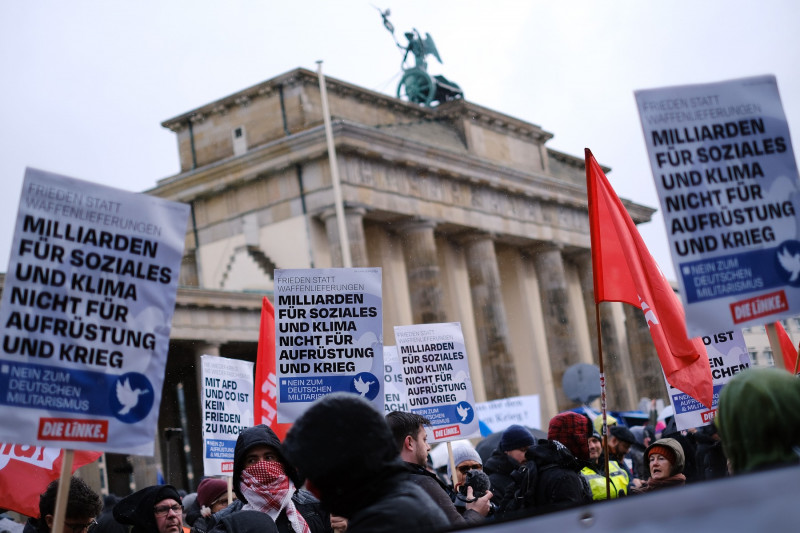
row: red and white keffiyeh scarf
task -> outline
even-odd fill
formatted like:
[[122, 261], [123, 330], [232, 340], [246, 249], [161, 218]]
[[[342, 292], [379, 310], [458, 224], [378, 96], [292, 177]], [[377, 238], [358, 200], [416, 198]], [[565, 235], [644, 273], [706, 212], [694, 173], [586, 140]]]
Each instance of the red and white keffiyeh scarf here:
[[243, 510], [255, 510], [267, 513], [275, 522], [282, 510], [286, 513], [288, 519], [295, 533], [310, 533], [310, 529], [306, 521], [297, 510], [291, 498], [297, 489], [285, 473], [281, 463], [274, 461], [260, 461], [243, 469], [240, 488], [248, 503], [243, 506]]

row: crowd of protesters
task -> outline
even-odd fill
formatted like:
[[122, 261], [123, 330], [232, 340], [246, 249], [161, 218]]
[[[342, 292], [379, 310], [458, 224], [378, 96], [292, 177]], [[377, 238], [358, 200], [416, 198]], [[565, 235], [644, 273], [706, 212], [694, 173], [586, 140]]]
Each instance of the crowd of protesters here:
[[[515, 424], [504, 430], [495, 450], [485, 462], [470, 444], [454, 446], [446, 476], [431, 467], [426, 428], [431, 423], [421, 415], [396, 411], [384, 417], [358, 395], [338, 393], [321, 398], [295, 422], [283, 443], [269, 427], [259, 424], [240, 433], [234, 451], [232, 491], [224, 479], [202, 479], [196, 494], [186, 495], [170, 485], [149, 486], [121, 499], [106, 497], [105, 502], [81, 479], [72, 477], [62, 530], [66, 533], [320, 533], [416, 531], [442, 531], [586, 505], [596, 501], [673, 490], [688, 483], [800, 463], [800, 379], [777, 369], [752, 369], [736, 375], [722, 390], [715, 422], [711, 426], [679, 432], [672, 417], [660, 426], [651, 424], [629, 428], [613, 419], [605, 441], [587, 415], [569, 411], [557, 415], [549, 421], [546, 438], [536, 439], [527, 428]], [[58, 482], [52, 482], [39, 499], [40, 516], [30, 518], [24, 526], [1, 515], [3, 530], [12, 533], [51, 533]]]

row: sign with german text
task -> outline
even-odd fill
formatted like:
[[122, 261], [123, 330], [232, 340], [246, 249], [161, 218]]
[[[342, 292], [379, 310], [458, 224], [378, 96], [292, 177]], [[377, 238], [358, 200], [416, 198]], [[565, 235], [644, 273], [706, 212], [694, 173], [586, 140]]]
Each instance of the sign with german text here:
[[733, 376], [750, 367], [751, 363], [745, 340], [741, 330], [735, 329], [712, 334], [702, 337], [709, 359], [713, 383], [713, 401], [710, 409], [665, 381], [675, 416], [676, 425], [680, 430], [708, 425], [712, 423], [717, 410], [720, 390]]
[[137, 194], [28, 168], [25, 177], [0, 312], [3, 327], [0, 354], [0, 403], [3, 407], [0, 441], [36, 445], [152, 456], [189, 206], [142, 194]]
[[384, 412], [387, 414], [394, 411], [410, 412], [407, 391], [404, 381], [403, 372], [398, 356], [396, 346], [384, 346]]
[[336, 392], [349, 392], [357, 394], [371, 402], [378, 411], [383, 412], [383, 378], [382, 289], [380, 268], [333, 268], [329, 269], [276, 269], [274, 289], [275, 296], [276, 358], [278, 393], [278, 423], [293, 422], [319, 397]]
[[466, 349], [460, 323], [449, 323], [394, 326], [395, 337], [411, 412], [421, 415], [430, 420], [429, 441], [442, 442], [468, 438], [479, 435], [479, 424], [470, 376]]
[[233, 476], [234, 449], [239, 434], [243, 429], [253, 426], [253, 397], [254, 383], [252, 362], [209, 355], [202, 355], [201, 359], [202, 369], [202, 407], [203, 418], [202, 423], [204, 472], [206, 476], [224, 475]]
[[636, 97], [643, 130], [686, 312], [687, 329], [690, 337], [770, 322], [800, 313], [800, 184], [788, 128], [774, 76], [761, 76], [723, 82], [636, 91]]
[[541, 428], [540, 400], [538, 395], [526, 395], [476, 403], [477, 417], [494, 433], [504, 430], [510, 426], [516, 424], [525, 426], [529, 428]]

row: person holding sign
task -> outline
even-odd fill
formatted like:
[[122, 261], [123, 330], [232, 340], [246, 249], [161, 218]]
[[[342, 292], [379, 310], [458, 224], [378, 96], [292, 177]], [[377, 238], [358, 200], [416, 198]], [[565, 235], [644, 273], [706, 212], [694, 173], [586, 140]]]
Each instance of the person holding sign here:
[[421, 488], [408, 479], [390, 429], [380, 412], [366, 400], [353, 393], [333, 393], [316, 400], [306, 412], [295, 421], [284, 442], [284, 450], [289, 458], [307, 479], [307, 487], [318, 496], [325, 509], [349, 520], [347, 533], [361, 533], [426, 532], [443, 530], [451, 526], [444, 513]]
[[[63, 532], [67, 533], [85, 533], [98, 522], [94, 521], [102, 509], [102, 499], [82, 479], [71, 476]], [[24, 533], [48, 533], [52, 530], [59, 482], [55, 480], [48, 485], [44, 493], [39, 496], [39, 519], [31, 518], [25, 526]]]
[[[421, 415], [399, 411], [388, 413], [385, 418], [392, 432], [402, 460], [409, 474], [409, 479], [424, 490], [428, 495], [443, 511], [452, 525], [457, 526], [481, 523], [489, 512], [491, 493], [473, 502], [467, 504], [463, 516], [459, 511], [449, 496], [447, 487], [437, 476], [426, 468], [430, 446], [427, 441], [426, 425], [430, 426], [430, 421]], [[473, 499], [470, 491], [468, 498]]]

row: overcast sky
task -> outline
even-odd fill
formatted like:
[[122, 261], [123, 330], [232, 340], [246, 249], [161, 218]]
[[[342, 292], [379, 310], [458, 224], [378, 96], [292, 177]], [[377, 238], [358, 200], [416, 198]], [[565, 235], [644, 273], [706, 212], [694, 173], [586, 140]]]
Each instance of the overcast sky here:
[[[800, 123], [800, 2], [793, 0], [731, 0], [648, 2], [643, 0], [531, 1], [483, 0], [474, 1], [344, 0], [331, 1], [181, 0], [96, 1], [6, 0], [0, 3], [0, 176], [0, 271], [6, 271], [24, 169], [29, 166], [137, 192], [152, 188], [158, 180], [179, 172], [175, 135], [160, 126], [160, 122], [300, 66], [315, 71], [317, 60], [323, 60], [325, 75], [392, 95], [397, 88], [401, 56], [375, 7], [389, 8], [398, 39], [405, 44], [402, 33], [414, 27], [433, 36], [444, 64], [431, 60], [430, 70], [459, 83], [469, 101], [541, 126], [554, 135], [547, 146], [580, 157], [588, 146], [600, 162], [613, 168], [609, 178], [619, 196], [656, 208], [658, 204], [633, 93], [637, 89], [709, 82], [763, 74], [775, 74], [797, 154]], [[669, 278], [675, 278], [660, 215], [640, 229], [647, 244]]]

